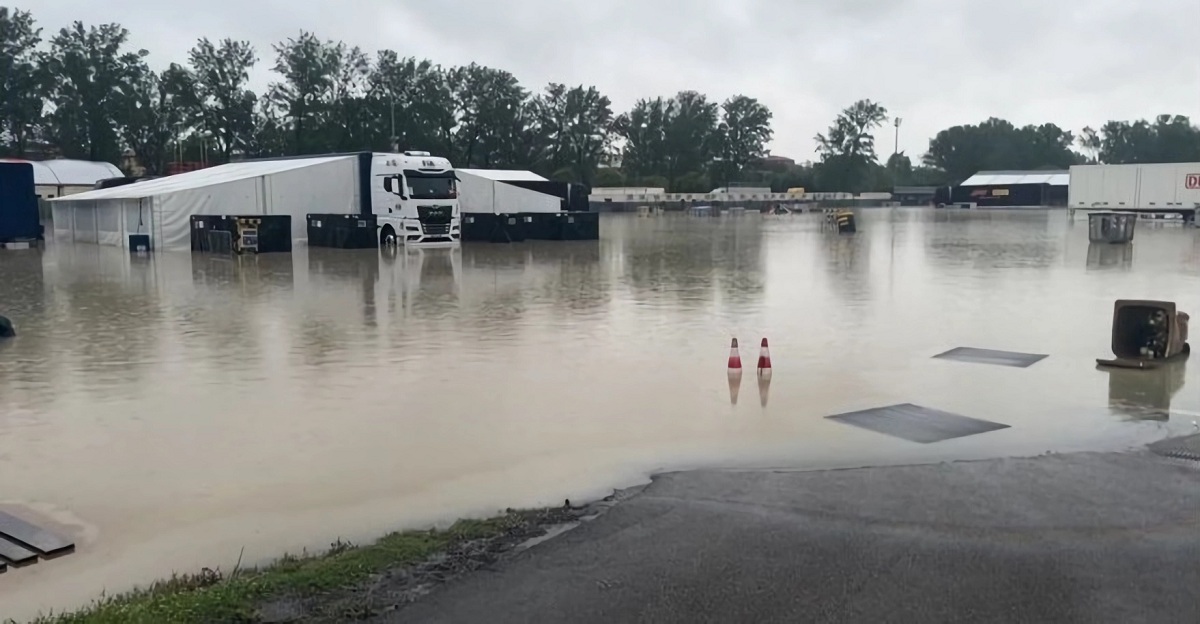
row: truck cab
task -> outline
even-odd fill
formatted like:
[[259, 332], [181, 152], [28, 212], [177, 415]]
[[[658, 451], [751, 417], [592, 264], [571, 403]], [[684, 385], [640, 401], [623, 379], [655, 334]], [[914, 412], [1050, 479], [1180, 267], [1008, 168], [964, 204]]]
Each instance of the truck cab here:
[[431, 156], [428, 152], [407, 151], [401, 154], [374, 154], [372, 162], [372, 204], [377, 220], [380, 245], [451, 245], [459, 243], [461, 238], [461, 219], [456, 176], [449, 159]]

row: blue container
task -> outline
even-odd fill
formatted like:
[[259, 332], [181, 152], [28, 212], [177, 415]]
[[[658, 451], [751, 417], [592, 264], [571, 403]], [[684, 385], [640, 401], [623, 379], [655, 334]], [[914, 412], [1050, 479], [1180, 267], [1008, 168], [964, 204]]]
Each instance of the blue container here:
[[0, 242], [9, 242], [25, 240], [40, 239], [42, 231], [39, 221], [37, 198], [35, 191], [33, 166], [28, 163], [0, 162]]

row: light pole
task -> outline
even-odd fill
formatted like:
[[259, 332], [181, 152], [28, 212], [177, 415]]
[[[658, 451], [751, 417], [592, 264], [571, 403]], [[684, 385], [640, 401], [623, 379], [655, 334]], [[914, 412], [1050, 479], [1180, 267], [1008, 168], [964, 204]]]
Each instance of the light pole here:
[[899, 116], [894, 119], [895, 133], [894, 155], [899, 153], [898, 152], [899, 130], [901, 125], [902, 120]]
[[392, 147], [393, 151], [398, 151], [398, 138], [396, 134], [395, 111], [395, 100], [393, 95], [390, 104], [391, 136]]

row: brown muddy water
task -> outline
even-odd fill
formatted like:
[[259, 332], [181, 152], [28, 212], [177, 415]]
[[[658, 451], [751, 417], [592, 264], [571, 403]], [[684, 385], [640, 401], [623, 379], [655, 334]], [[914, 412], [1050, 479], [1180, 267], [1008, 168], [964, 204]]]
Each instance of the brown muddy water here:
[[[76, 537], [76, 554], [0, 575], [0, 615], [17, 618], [69, 606], [177, 571], [233, 565], [243, 548], [250, 563], [344, 539], [361, 542], [393, 529], [595, 496], [662, 471], [704, 466], [805, 468], [919, 462], [1092, 449], [1122, 449], [1190, 430], [1200, 415], [1200, 366], [1176, 366], [1157, 373], [1098, 372], [1093, 358], [1107, 356], [1113, 299], [1165, 298], [1200, 317], [1200, 230], [1141, 223], [1133, 247], [1089, 246], [1083, 216], [1070, 224], [1064, 212], [879, 210], [862, 211], [857, 236], [823, 233], [818, 216], [716, 218], [605, 216], [599, 243], [468, 244], [460, 250], [402, 251], [396, 254], [299, 248], [293, 255], [231, 259], [175, 254], [133, 259], [118, 249], [50, 244], [45, 252], [0, 252], [0, 312], [13, 318], [20, 336], [0, 346], [0, 508], [19, 510]], [[1012, 428], [927, 446], [824, 420], [832, 414], [906, 401], [1007, 424]], [[730, 336], [740, 338], [743, 358], [752, 366], [761, 337], [770, 338], [774, 373], [765, 408], [751, 368], [732, 406], [725, 368]], [[1050, 354], [1027, 370], [930, 359], [956, 345]]]

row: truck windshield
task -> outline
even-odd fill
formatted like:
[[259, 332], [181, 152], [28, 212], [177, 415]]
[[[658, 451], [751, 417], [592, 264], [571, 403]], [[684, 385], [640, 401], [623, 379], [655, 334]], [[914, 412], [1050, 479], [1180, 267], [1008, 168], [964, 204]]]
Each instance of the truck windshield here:
[[456, 181], [452, 174], [431, 175], [414, 172], [405, 172], [405, 182], [408, 188], [408, 195], [415, 199], [452, 199], [457, 197]]

